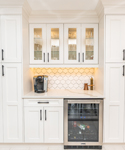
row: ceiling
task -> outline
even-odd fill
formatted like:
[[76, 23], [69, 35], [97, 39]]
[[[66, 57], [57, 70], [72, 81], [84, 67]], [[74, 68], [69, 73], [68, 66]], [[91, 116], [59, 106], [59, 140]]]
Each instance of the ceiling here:
[[32, 10], [95, 10], [96, 7], [99, 0], [28, 0], [28, 2]]

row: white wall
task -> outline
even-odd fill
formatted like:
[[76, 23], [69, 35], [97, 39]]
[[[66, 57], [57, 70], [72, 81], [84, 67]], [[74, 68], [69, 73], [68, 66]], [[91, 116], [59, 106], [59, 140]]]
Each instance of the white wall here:
[[30, 71], [29, 64], [30, 60], [30, 56], [29, 53], [30, 55], [29, 48], [29, 38], [28, 40], [29, 36], [29, 32], [28, 23], [28, 18], [25, 13], [24, 11], [23, 14], [22, 22], [23, 26], [23, 94], [27, 94], [28, 93], [32, 90], [32, 72]]
[[99, 66], [98, 70], [96, 67], [95, 72], [95, 91], [96, 89], [99, 93], [104, 94], [104, 16], [102, 16], [99, 22]]

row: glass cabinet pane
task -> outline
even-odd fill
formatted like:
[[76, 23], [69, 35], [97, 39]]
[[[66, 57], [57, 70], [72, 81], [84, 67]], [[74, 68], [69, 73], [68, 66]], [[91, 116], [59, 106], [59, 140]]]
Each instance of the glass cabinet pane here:
[[59, 28], [51, 28], [51, 60], [59, 60]]
[[94, 58], [94, 28], [86, 28], [86, 38], [85, 45], [86, 43], [85, 50], [86, 52], [85, 55], [86, 53], [85, 58], [87, 60], [93, 60]]
[[99, 104], [81, 104], [83, 103], [79, 104], [71, 103], [73, 104], [68, 104], [68, 141], [70, 142], [74, 142], [74, 141], [78, 142], [79, 141], [93, 142], [97, 142], [99, 138]]
[[42, 29], [40, 28], [34, 28], [34, 60], [42, 60]]
[[77, 39], [77, 29], [75, 28], [69, 28], [68, 31], [68, 60], [76, 60], [77, 58], [77, 41], [76, 43]]

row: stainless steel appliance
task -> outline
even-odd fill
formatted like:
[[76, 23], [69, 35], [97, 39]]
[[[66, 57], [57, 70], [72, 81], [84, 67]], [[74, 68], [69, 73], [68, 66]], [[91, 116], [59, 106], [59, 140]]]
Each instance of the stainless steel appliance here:
[[103, 107], [103, 100], [99, 99], [91, 99], [87, 100], [83, 99], [65, 99], [64, 102], [64, 149], [102, 149], [102, 121], [103, 115], [102, 117]]
[[43, 93], [48, 91], [48, 76], [44, 75], [40, 75], [42, 76], [35, 76], [33, 77], [34, 87], [34, 92], [39, 93]]

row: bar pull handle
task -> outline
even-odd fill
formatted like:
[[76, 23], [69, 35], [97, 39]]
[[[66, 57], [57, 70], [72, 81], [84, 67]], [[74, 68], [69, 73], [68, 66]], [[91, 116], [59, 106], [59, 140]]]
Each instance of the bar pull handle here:
[[4, 60], [4, 55], [3, 57], [4, 50], [2, 48], [2, 60]]
[[48, 54], [48, 63], [49, 61], [49, 52]]
[[38, 102], [38, 104], [48, 104], [50, 102]]
[[2, 65], [2, 76], [4, 76], [4, 65]]
[[42, 110], [40, 110], [40, 120], [42, 120]]
[[125, 65], [123, 65], [123, 77], [124, 75], [124, 69]]
[[45, 61], [45, 52], [44, 54], [44, 63]]
[[80, 53], [78, 53], [78, 62], [80, 62]]
[[82, 53], [82, 60], [84, 63], [84, 53]]
[[45, 122], [47, 120], [46, 113], [46, 109], [45, 112]]

